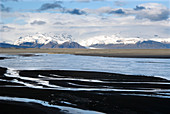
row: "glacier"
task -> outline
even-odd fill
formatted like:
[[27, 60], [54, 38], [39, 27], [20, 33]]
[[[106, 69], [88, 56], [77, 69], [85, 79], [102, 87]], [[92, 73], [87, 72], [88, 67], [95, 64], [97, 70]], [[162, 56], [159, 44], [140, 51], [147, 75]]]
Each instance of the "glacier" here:
[[65, 33], [57, 35], [53, 34], [49, 34], [43, 33], [45, 34], [39, 33], [34, 34], [36, 35], [28, 35], [24, 37], [20, 37], [17, 41], [14, 42], [14, 45], [19, 45], [25, 42], [30, 42], [38, 44], [48, 44], [50, 42], [59, 43], [57, 44], [62, 44], [66, 42], [72, 42], [72, 36]]
[[76, 42], [80, 44], [82, 46], [88, 47], [92, 45], [99, 44], [136, 44], [138, 42], [148, 41], [150, 40], [163, 43], [170, 43], [170, 38], [158, 38], [160, 37], [146, 38], [137, 37], [135, 38], [125, 38], [119, 35], [115, 34], [109, 36], [105, 35], [96, 36], [87, 38], [88, 39], [82, 39], [76, 40], [70, 35], [65, 33], [59, 34], [55, 35], [57, 34], [48, 33], [50, 34], [44, 33], [39, 33], [39, 32], [33, 35], [28, 35], [24, 37], [20, 37], [17, 41], [14, 42], [14, 45], [19, 45], [26, 42], [29, 42], [37, 44], [43, 44], [45, 45], [51, 42], [59, 44], [62, 44], [66, 42]]

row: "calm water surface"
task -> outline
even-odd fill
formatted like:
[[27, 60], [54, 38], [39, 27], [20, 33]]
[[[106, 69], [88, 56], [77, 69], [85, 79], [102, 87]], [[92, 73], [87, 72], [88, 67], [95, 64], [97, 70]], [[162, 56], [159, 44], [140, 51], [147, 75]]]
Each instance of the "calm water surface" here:
[[165, 78], [170, 79], [170, 59], [161, 59], [141, 58], [120, 58], [104, 57], [84, 56], [75, 55], [63, 54], [37, 54], [41, 56], [24, 57], [16, 55], [9, 55], [1, 54], [0, 56], [3, 57], [14, 57], [13, 59], [9, 59], [1, 60], [0, 62], [0, 66], [18, 70], [70, 70], [91, 71], [107, 72], [116, 73], [128, 74], [137, 75], [157, 76]]

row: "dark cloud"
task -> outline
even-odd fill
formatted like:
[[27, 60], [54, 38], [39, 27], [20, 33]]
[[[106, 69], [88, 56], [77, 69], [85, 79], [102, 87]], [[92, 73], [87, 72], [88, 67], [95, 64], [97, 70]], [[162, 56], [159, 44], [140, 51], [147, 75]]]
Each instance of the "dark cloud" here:
[[0, 28], [0, 32], [8, 32], [15, 29], [15, 28], [7, 26], [3, 26]]
[[9, 12], [11, 9], [12, 8], [6, 7], [2, 4], [0, 4], [0, 11], [5, 12]]
[[55, 22], [54, 25], [63, 25], [74, 24], [72, 22]]
[[135, 6], [137, 7], [133, 9], [135, 12], [137, 20], [138, 19], [148, 19], [152, 21], [159, 21], [166, 20], [168, 19], [170, 14], [169, 9], [165, 7], [161, 4], [157, 4], [147, 3], [149, 4], [144, 4], [141, 6]]
[[44, 21], [43, 21], [36, 20], [30, 23], [32, 25], [43, 25], [47, 23]]
[[61, 5], [62, 2], [61, 1], [57, 1], [53, 3], [46, 3], [41, 6], [38, 10], [38, 11], [42, 11], [50, 9], [61, 8], [63, 8]]
[[158, 21], [167, 20], [169, 17], [169, 11], [167, 10], [163, 10], [159, 13], [155, 14], [150, 14], [144, 13], [140, 14], [140, 13], [136, 15], [136, 18], [139, 19], [148, 19], [152, 21]]
[[126, 2], [124, 1], [116, 1], [113, 3], [117, 6], [122, 6], [126, 5]]
[[147, 9], [145, 7], [141, 6], [135, 6], [137, 7], [133, 9], [136, 10], [140, 10]]
[[69, 10], [66, 10], [65, 13], [69, 13], [75, 15], [86, 15], [86, 12], [79, 9], [73, 9]]
[[[137, 6], [134, 8], [130, 10], [128, 9], [115, 9], [117, 10], [113, 9], [108, 10], [104, 13], [113, 14], [117, 14], [126, 16], [131, 15], [135, 16], [137, 20], [138, 19], [149, 19], [151, 21], [158, 21], [167, 20], [169, 17], [170, 13], [168, 8], [162, 7], [160, 4], [160, 7], [157, 8], [154, 4], [149, 4], [150, 5], [152, 5], [152, 7], [147, 8], [144, 6]], [[152, 8], [153, 6], [154, 6], [154, 8]], [[157, 4], [158, 5], [159, 7], [159, 4]], [[147, 4], [145, 4], [147, 5], [149, 5]]]
[[121, 9], [116, 9], [118, 10], [110, 11], [109, 14], [121, 14], [121, 15], [126, 13]]
[[61, 22], [58, 22], [54, 23], [54, 25], [64, 25], [66, 24]]

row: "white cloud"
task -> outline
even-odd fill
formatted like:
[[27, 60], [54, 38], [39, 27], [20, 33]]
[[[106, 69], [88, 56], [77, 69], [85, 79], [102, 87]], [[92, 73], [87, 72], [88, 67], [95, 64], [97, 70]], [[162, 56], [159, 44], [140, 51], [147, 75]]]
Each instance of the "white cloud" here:
[[139, 5], [140, 7], [144, 7], [144, 9], [139, 11], [134, 12], [134, 15], [136, 12], [136, 18], [140, 19], [144, 19], [144, 18], [148, 19], [152, 21], [156, 21], [167, 20], [170, 14], [170, 10], [161, 4], [155, 3], [147, 3]]
[[101, 15], [101, 16], [105, 15], [109, 16], [107, 15], [111, 15], [115, 17], [125, 16], [123, 17], [130, 16], [134, 16], [137, 18], [135, 19], [141, 20], [145, 20], [147, 19], [151, 21], [161, 21], [168, 20], [170, 14], [170, 10], [168, 8], [161, 4], [155, 3], [147, 3], [138, 5], [134, 8], [115, 8], [107, 7], [103, 7], [96, 9], [90, 9], [86, 8], [81, 10], [85, 11], [88, 15]]
[[[82, 10], [92, 14], [93, 15], [73, 15], [65, 13], [44, 13], [36, 12], [38, 13], [24, 12], [25, 13], [17, 12], [12, 12], [14, 13], [6, 12], [2, 12], [1, 16], [2, 14], [3, 19], [12, 18], [16, 17], [15, 18], [15, 23], [4, 24], [3, 26], [7, 26], [16, 29], [12, 29], [9, 31], [1, 31], [1, 41], [10, 41], [12, 42], [16, 40], [21, 36], [24, 36], [28, 34], [33, 34], [37, 32], [48, 33], [50, 32], [58, 34], [61, 33], [66, 33], [70, 34], [77, 40], [79, 40], [99, 35], [111, 35], [116, 33], [120, 33], [122, 36], [127, 37], [152, 37], [156, 34], [160, 36], [161, 37], [170, 37], [168, 29], [169, 29], [169, 21], [170, 19], [166, 19], [159, 21], [152, 21], [151, 17], [154, 18], [152, 15], [157, 15], [163, 13], [161, 12], [168, 9], [162, 5], [158, 4], [142, 4], [137, 6], [142, 6], [146, 8], [141, 10], [127, 9], [123, 9], [124, 12], [125, 10], [126, 16], [108, 15], [95, 15], [111, 11], [115, 11], [118, 9], [114, 9], [110, 7], [104, 7], [97, 9], [82, 9]], [[42, 25], [34, 24], [29, 24], [35, 22], [35, 21], [46, 22]], [[17, 23], [17, 20], [21, 20], [25, 21], [25, 24], [23, 24]], [[140, 16], [141, 20], [136, 18]], [[144, 16], [145, 13], [145, 18]]]

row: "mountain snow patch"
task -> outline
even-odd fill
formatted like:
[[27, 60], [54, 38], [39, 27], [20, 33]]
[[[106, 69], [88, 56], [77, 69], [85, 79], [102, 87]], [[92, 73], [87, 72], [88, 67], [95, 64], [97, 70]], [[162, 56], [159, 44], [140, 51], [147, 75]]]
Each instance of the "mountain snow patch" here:
[[31, 42], [37, 44], [48, 44], [50, 42], [54, 42], [59, 44], [63, 44], [65, 42], [72, 42], [72, 36], [67, 34], [61, 34], [57, 35], [51, 34], [45, 34], [37, 33], [34, 35], [28, 35], [24, 37], [20, 37], [15, 43], [14, 41], [14, 45], [19, 45], [26, 42]]

